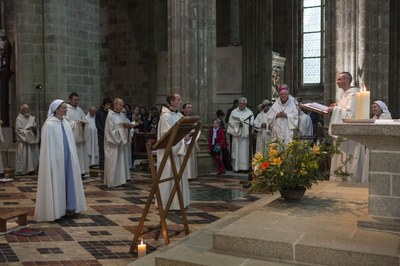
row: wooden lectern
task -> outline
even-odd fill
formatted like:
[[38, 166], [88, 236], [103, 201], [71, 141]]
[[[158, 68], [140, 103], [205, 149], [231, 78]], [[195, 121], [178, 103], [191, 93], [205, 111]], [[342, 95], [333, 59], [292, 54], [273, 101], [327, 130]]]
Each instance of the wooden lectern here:
[[[189, 234], [189, 229], [184, 205], [182, 192], [180, 186], [180, 182], [187, 163], [200, 131], [202, 123], [199, 116], [192, 116], [190, 117], [183, 117], [161, 138], [152, 146], [149, 144], [146, 145], [146, 149], [153, 182], [151, 190], [133, 239], [130, 248], [130, 252], [133, 252], [136, 247], [144, 225], [145, 220], [149, 211], [154, 196], [155, 194], [160, 218], [160, 225], [155, 228], [161, 228], [165, 244], [168, 245], [170, 243], [166, 221], [166, 218], [173, 200], [176, 192], [178, 198], [185, 234]], [[176, 166], [172, 150], [173, 146], [180, 142], [189, 133], [193, 136], [188, 147], [179, 171]], [[174, 183], [165, 208], [163, 208], [163, 204], [160, 193], [159, 186], [160, 183], [168, 182], [170, 181], [174, 181]], [[165, 179], [160, 180], [162, 174], [168, 159], [170, 160], [173, 173], [173, 176]], [[156, 169], [152, 151], [159, 149], [165, 149], [163, 158], [158, 158], [158, 169]]]

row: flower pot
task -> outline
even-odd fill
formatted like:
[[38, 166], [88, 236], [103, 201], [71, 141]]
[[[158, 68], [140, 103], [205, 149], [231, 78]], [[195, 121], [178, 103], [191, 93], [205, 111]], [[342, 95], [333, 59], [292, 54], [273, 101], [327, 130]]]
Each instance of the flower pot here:
[[281, 189], [280, 192], [281, 196], [287, 201], [300, 201], [303, 197], [305, 193], [306, 189], [307, 188], [300, 188], [296, 189]]

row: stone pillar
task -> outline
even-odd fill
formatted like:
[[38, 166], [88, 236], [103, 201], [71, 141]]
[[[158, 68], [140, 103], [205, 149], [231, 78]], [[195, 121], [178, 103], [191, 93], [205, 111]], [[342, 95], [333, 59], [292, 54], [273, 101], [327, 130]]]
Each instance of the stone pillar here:
[[241, 21], [242, 51], [243, 64], [242, 75], [243, 96], [247, 98], [249, 103], [255, 107], [262, 99], [271, 99], [271, 84], [272, 62], [272, 0], [247, 0], [240, 2]]
[[168, 6], [168, 91], [180, 93], [184, 102], [192, 102], [195, 114], [200, 114], [203, 121], [208, 122], [213, 116], [216, 91], [215, 85], [216, 83], [216, 47], [215, 0], [169, 0]]
[[388, 98], [389, 53], [389, 15], [389, 0], [380, 1], [356, 0], [338, 0], [335, 7], [336, 13], [336, 46], [335, 50], [336, 62], [336, 74], [342, 71], [347, 71], [351, 73], [354, 79], [353, 84], [357, 86], [361, 86], [365, 84], [371, 92], [371, 99], [380, 99], [387, 102]]
[[239, 0], [230, 0], [230, 43], [235, 46], [240, 45], [240, 13], [239, 9], [240, 5], [239, 4]]
[[336, 135], [342, 136], [364, 144], [370, 150], [369, 173], [369, 215], [376, 221], [362, 222], [365, 225], [379, 229], [385, 228], [383, 224], [390, 222], [392, 227], [400, 228], [400, 223], [392, 219], [400, 219], [400, 134], [399, 125], [395, 124], [336, 124], [332, 126], [332, 133]]

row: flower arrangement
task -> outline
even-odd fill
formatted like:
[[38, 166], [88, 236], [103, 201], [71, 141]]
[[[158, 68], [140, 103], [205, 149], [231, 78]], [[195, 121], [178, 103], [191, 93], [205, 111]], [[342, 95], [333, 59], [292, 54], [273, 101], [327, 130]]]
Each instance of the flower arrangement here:
[[253, 176], [252, 185], [249, 191], [266, 191], [273, 192], [285, 189], [298, 189], [305, 188], [310, 189], [312, 185], [325, 179], [326, 174], [320, 168], [320, 163], [328, 157], [340, 152], [338, 148], [339, 144], [335, 143], [329, 146], [325, 144], [311, 146], [309, 142], [300, 140], [293, 140], [286, 145], [281, 142], [275, 142], [270, 144], [265, 154], [259, 153], [255, 154], [252, 161], [253, 171]]

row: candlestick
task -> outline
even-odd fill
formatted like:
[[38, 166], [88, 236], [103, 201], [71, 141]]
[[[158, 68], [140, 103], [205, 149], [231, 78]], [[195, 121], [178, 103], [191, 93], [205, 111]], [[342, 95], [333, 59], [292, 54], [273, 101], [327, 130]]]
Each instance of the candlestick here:
[[369, 119], [370, 117], [370, 91], [366, 91], [364, 86], [364, 90], [360, 91], [361, 92], [356, 93], [356, 111], [355, 118], [358, 119]]
[[143, 237], [141, 240], [141, 244], [138, 244], [138, 258], [141, 258], [145, 256], [146, 254], [146, 244], [143, 243]]

